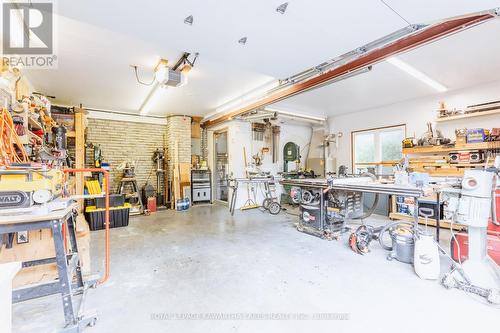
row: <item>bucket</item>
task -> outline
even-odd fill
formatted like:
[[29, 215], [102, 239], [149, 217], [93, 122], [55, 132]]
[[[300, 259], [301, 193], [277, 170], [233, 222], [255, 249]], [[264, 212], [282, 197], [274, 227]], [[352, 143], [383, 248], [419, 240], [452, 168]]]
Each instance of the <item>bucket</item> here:
[[186, 198], [182, 199], [178, 199], [176, 202], [176, 210], [179, 211], [184, 211], [189, 209], [190, 207], [190, 200], [189, 198]]
[[408, 263], [413, 263], [414, 259], [414, 237], [413, 233], [409, 230], [405, 228], [395, 228], [397, 229], [389, 231], [392, 242], [392, 250], [391, 257], [396, 259], [401, 262]]

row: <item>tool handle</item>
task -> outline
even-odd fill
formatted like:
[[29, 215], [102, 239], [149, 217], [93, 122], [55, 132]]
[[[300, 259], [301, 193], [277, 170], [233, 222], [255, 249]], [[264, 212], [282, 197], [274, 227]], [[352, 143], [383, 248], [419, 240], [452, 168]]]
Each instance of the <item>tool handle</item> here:
[[419, 215], [424, 216], [422, 217], [428, 218], [434, 215], [434, 209], [426, 207], [419, 207], [418, 211]]

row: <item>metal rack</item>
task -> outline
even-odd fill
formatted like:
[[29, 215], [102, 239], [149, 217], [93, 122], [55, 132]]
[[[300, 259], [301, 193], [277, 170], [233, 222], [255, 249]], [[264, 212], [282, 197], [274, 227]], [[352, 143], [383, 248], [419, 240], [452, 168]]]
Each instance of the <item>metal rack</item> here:
[[[52, 229], [55, 251], [55, 257], [26, 261], [21, 264], [23, 268], [56, 263], [58, 271], [58, 279], [52, 282], [37, 284], [14, 290], [12, 296], [13, 303], [15, 303], [59, 293], [61, 294], [66, 327], [60, 332], [80, 332], [82, 328], [88, 325], [94, 325], [97, 319], [97, 315], [95, 311], [80, 312], [83, 308], [87, 289], [97, 286], [97, 279], [83, 280], [75, 230], [75, 212], [78, 207], [76, 203], [63, 210], [49, 213], [45, 215], [23, 215], [0, 217], [0, 234], [31, 230]], [[70, 242], [65, 242], [65, 223], [67, 227], [67, 235]], [[79, 305], [76, 299], [76, 295], [81, 295]], [[69, 247], [66, 255], [65, 246]]]

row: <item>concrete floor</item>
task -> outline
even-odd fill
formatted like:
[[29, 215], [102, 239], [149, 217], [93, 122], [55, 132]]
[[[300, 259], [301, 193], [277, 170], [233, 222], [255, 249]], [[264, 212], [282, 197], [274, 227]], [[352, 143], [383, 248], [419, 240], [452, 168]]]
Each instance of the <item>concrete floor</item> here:
[[[316, 332], [469, 332], [498, 327], [499, 310], [485, 305], [457, 290], [446, 290], [435, 281], [420, 280], [415, 274], [411, 265], [386, 260], [386, 253], [375, 243], [371, 246], [372, 252], [364, 256], [355, 254], [346, 247], [347, 237], [339, 241], [326, 241], [296, 231], [294, 227], [297, 217], [289, 215], [270, 216], [257, 210], [236, 213], [233, 219], [225, 206], [197, 206], [186, 212], [163, 211], [148, 217], [134, 217], [127, 228], [111, 229], [111, 276], [109, 282], [88, 293], [87, 309], [97, 309], [100, 317], [97, 326], [84, 330], [89, 333], [134, 332], [311, 332], [313, 328]], [[62, 306], [58, 295], [13, 305], [13, 332], [53, 332], [63, 324]], [[297, 314], [301, 319], [319, 313], [348, 314], [347, 320], [166, 320], [170, 314], [201, 314], [206, 313], [243, 314]], [[103, 232], [92, 232], [93, 256], [93, 270], [98, 271], [102, 264]], [[367, 223], [380, 223], [380, 218], [374, 217]], [[448, 265], [443, 262], [443, 273]]]

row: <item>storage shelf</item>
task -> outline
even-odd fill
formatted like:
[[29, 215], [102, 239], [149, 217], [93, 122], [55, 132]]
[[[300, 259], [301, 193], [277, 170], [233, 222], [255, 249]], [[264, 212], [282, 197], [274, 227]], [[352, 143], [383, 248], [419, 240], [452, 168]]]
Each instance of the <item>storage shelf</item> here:
[[500, 114], [500, 108], [494, 110], [473, 112], [465, 114], [450, 116], [446, 117], [438, 118], [434, 121], [439, 122], [443, 122], [456, 120], [461, 119], [465, 119], [475, 117], [492, 115], [496, 114]]
[[466, 168], [459, 169], [445, 168], [431, 169], [431, 170], [423, 168], [411, 168], [413, 172], [418, 172], [427, 173], [431, 176], [438, 177], [463, 177], [465, 169]]
[[31, 129], [34, 130], [39, 130], [43, 129], [41, 124], [36, 120], [30, 116], [28, 116], [28, 122], [30, 126], [31, 124]]
[[[411, 222], [415, 222], [415, 217], [400, 213], [395, 213], [393, 212], [389, 214], [389, 218], [393, 220], [401, 220]], [[451, 225], [451, 221], [447, 220], [440, 220], [440, 227], [449, 229]], [[458, 231], [463, 230], [466, 228], [464, 225], [455, 223], [453, 225], [453, 229]], [[431, 226], [436, 226], [437, 224], [436, 220], [430, 218], [427, 220], [427, 224]], [[419, 217], [419, 224], [421, 224], [425, 225], [425, 218], [423, 218]]]
[[449, 146], [425, 146], [409, 148], [403, 148], [403, 154], [413, 154], [436, 153], [434, 154], [442, 153], [446, 153], [456, 151], [479, 150], [483, 150], [500, 149], [500, 141], [495, 141], [491, 142], [471, 143], [470, 144]]
[[361, 166], [382, 165], [383, 166], [393, 166], [399, 163], [399, 161], [397, 160], [386, 160], [388, 161], [374, 162], [357, 162], [354, 164]]

